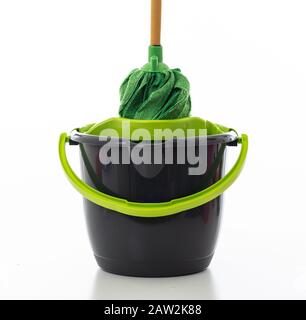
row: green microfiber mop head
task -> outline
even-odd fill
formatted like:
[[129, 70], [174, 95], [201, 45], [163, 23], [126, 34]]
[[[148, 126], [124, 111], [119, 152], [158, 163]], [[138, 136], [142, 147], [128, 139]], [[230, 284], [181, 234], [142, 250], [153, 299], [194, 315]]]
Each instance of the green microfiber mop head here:
[[190, 89], [190, 85], [188, 79], [181, 73], [179, 69], [169, 69], [166, 65], [162, 63], [162, 48], [157, 46], [150, 47], [150, 63], [140, 69], [133, 70], [125, 80], [121, 86], [120, 91], [121, 104], [119, 112], [120, 116], [125, 118], [149, 120], [176, 119], [187, 117], [190, 115], [191, 108]]
[[188, 79], [183, 75], [179, 69], [171, 69], [163, 63], [163, 50], [160, 44], [161, 24], [161, 0], [151, 0], [152, 4], [151, 33], [151, 45], [149, 48], [149, 63], [142, 68], [133, 70], [123, 82], [120, 89], [120, 108], [119, 113], [121, 117], [130, 119], [153, 120], [178, 119], [190, 116], [191, 109], [190, 86]]

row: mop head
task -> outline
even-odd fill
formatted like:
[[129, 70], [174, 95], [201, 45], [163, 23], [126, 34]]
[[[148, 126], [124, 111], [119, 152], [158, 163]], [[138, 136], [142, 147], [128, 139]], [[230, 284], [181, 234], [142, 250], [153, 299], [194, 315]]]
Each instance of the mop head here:
[[172, 69], [167, 68], [158, 72], [153, 72], [142, 69], [133, 70], [124, 81], [120, 89], [120, 99], [121, 103], [119, 112], [120, 116], [124, 118], [144, 120], [160, 120], [186, 118], [190, 116], [191, 109], [190, 86], [188, 79], [183, 75], [179, 69]]

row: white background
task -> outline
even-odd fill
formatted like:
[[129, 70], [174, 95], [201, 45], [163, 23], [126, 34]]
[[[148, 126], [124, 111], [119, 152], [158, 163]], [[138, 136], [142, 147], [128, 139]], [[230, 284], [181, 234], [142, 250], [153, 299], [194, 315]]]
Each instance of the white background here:
[[[114, 0], [110, 1], [76, 0], [1, 0], [0, 5], [0, 117], [2, 126], [0, 156], [0, 298], [5, 299], [170, 299], [175, 298], [198, 299], [306, 299], [306, 207], [305, 203], [306, 159], [305, 143], [306, 87], [306, 2], [302, 0], [229, 0], [210, 1], [164, 0], [163, 44], [165, 49], [165, 62], [172, 67], [180, 67], [192, 84], [193, 114], [235, 128], [250, 135], [250, 148], [247, 165], [241, 177], [226, 194], [223, 225], [215, 257], [208, 271], [192, 276], [168, 279], [136, 279], [106, 274], [98, 269], [91, 252], [84, 221], [81, 196], [69, 185], [60, 166], [57, 153], [57, 141], [60, 133], [88, 123], [97, 122], [117, 115], [119, 103], [118, 89], [121, 82], [131, 69], [141, 66], [146, 62], [149, 39], [149, 0]], [[75, 147], [70, 158], [75, 169], [79, 166], [78, 154]], [[230, 150], [228, 169], [233, 162], [238, 151]]]

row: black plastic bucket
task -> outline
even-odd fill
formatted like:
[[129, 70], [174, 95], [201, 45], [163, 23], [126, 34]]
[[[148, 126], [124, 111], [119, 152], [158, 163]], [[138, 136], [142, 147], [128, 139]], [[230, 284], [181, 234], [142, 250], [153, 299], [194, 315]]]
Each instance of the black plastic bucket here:
[[[113, 210], [85, 198], [84, 203], [86, 219], [90, 240], [97, 263], [105, 271], [121, 275], [155, 277], [178, 276], [204, 271], [209, 265], [213, 257], [220, 226], [222, 210], [222, 193], [206, 203], [174, 214], [158, 217], [134, 216]], [[71, 137], [65, 141], [79, 145], [81, 153], [82, 181], [92, 189], [109, 196], [126, 200], [132, 203], [170, 203], [178, 199], [194, 195], [204, 190], [208, 190], [221, 181], [224, 176], [225, 159], [227, 146], [238, 146], [239, 138], [230, 133], [207, 136], [204, 141], [207, 146], [207, 169], [205, 173], [200, 175], [189, 175], [190, 164], [179, 164], [175, 161], [171, 164], [167, 164], [164, 157], [166, 145], [163, 146], [163, 160], [161, 164], [102, 164], [99, 157], [101, 148], [106, 142], [101, 140], [98, 136], [85, 134], [75, 130]], [[115, 143], [119, 145], [120, 154], [137, 148], [138, 143], [130, 141], [127, 147], [126, 139], [118, 139]], [[180, 145], [175, 140], [171, 147], [175, 160]], [[196, 137], [196, 152], [202, 142], [201, 137]], [[152, 147], [152, 157], [154, 157], [154, 141]]]

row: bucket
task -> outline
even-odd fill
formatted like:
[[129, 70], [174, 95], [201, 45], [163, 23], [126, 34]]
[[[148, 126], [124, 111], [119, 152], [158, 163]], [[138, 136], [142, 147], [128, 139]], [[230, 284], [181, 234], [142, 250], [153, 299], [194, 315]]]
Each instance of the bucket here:
[[[62, 133], [59, 143], [60, 160], [68, 179], [84, 198], [85, 215], [90, 239], [96, 261], [103, 270], [120, 275], [150, 277], [163, 277], [187, 275], [205, 270], [209, 265], [213, 257], [221, 221], [223, 194], [239, 176], [246, 158], [248, 147], [248, 139], [246, 135], [239, 136], [231, 129], [197, 118], [156, 121], [130, 120], [115, 118], [97, 124], [93, 124], [73, 131], [70, 136]], [[82, 180], [74, 173], [68, 162], [65, 149], [67, 143], [80, 146]], [[201, 157], [205, 158], [205, 171], [195, 174], [189, 174], [196, 166], [187, 162], [178, 161], [178, 154], [187, 154], [191, 148]], [[240, 154], [233, 168], [225, 175], [225, 163], [227, 147], [241, 145]], [[170, 129], [174, 131], [180, 128], [187, 135], [168, 138], [166, 132], [162, 139], [155, 137], [152, 131]], [[116, 147], [120, 161], [116, 163], [105, 160], [107, 153], [101, 153], [102, 147]], [[130, 161], [133, 154], [139, 154], [140, 145], [143, 153], [149, 149], [149, 163], [137, 163]], [[134, 132], [144, 127], [150, 134], [150, 140], [135, 138]], [[158, 151], [161, 157], [159, 163], [153, 161]], [[170, 153], [173, 157], [170, 163], [166, 158]], [[129, 130], [125, 130], [125, 121], [128, 121]]]

